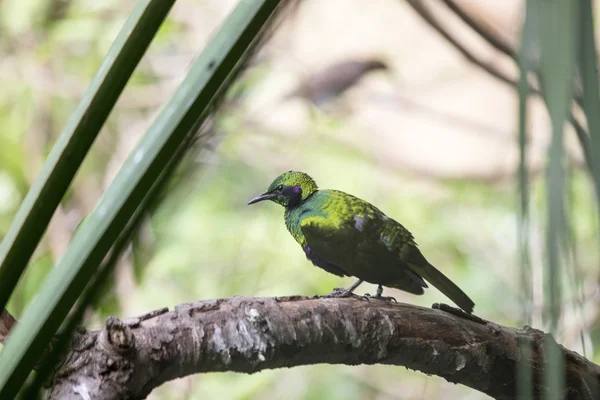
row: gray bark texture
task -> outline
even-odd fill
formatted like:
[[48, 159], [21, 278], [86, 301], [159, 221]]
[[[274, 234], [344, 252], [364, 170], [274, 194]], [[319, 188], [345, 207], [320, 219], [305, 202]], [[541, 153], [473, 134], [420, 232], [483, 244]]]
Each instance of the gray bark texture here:
[[69, 350], [49, 381], [48, 399], [143, 399], [155, 388], [167, 381], [195, 373], [225, 371], [251, 373], [267, 369], [324, 363], [353, 365], [364, 364], [382, 364], [402, 366], [443, 377], [450, 382], [463, 384], [497, 399], [512, 399], [517, 397], [519, 376], [529, 376], [532, 399], [541, 399], [548, 388], [544, 381], [545, 353], [553, 349], [561, 353], [565, 374], [565, 399], [600, 399], [600, 367], [557, 344], [552, 336], [528, 327], [521, 329], [506, 327], [465, 314], [448, 306], [438, 305], [432, 309], [372, 299], [368, 301], [354, 297], [333, 299], [301, 297], [259, 298], [234, 297], [226, 299], [203, 301], [179, 305], [172, 311], [158, 310], [143, 316], [122, 321], [111, 316], [100, 331], [79, 331], [73, 339]]

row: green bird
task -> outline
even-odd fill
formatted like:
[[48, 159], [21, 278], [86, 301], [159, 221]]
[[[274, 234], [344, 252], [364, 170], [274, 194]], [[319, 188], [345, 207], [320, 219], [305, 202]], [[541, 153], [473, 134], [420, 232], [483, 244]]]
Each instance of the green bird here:
[[287, 229], [303, 249], [307, 258], [316, 266], [338, 276], [353, 276], [359, 279], [347, 289], [335, 289], [328, 297], [347, 297], [364, 281], [379, 285], [375, 297], [382, 298], [383, 285], [421, 296], [428, 286], [425, 280], [432, 284], [467, 313], [472, 313], [475, 303], [454, 283], [426, 260], [418, 248], [411, 233], [403, 226], [366, 201], [338, 190], [319, 190], [314, 180], [306, 172], [288, 171], [276, 178], [264, 193], [250, 200], [249, 205], [265, 200], [270, 200], [285, 207], [284, 219]]

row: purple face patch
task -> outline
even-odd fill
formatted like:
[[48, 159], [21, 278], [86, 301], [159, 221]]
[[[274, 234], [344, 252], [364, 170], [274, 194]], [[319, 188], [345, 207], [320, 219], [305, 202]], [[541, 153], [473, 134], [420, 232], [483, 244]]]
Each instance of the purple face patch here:
[[289, 200], [288, 202], [288, 206], [294, 206], [300, 203], [302, 196], [302, 190], [300, 186], [290, 186], [285, 189], [284, 192], [287, 196]]

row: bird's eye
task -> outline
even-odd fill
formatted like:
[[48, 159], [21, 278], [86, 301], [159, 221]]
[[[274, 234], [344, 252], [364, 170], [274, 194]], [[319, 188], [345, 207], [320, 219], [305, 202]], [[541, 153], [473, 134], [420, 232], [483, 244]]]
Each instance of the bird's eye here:
[[278, 185], [276, 188], [277, 191], [283, 191], [283, 185]]

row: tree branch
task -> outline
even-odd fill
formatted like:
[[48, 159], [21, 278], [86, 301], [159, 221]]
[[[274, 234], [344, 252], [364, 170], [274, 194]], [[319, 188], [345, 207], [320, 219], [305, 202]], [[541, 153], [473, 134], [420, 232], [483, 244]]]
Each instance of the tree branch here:
[[[144, 316], [123, 321], [110, 317], [101, 331], [80, 331], [75, 335], [68, 353], [50, 381], [49, 399], [95, 399], [144, 398], [155, 388], [169, 380], [200, 372], [233, 371], [251, 373], [266, 369], [323, 363], [355, 365], [360, 364], [379, 364], [398, 365], [440, 376], [451, 382], [460, 383], [499, 399], [511, 399], [516, 397], [517, 365], [521, 363], [531, 368], [534, 398], [539, 398], [546, 389], [543, 382], [544, 352], [550, 344], [564, 356], [567, 388], [565, 394], [568, 398], [591, 399], [600, 396], [600, 368], [579, 355], [556, 344], [552, 336], [528, 327], [521, 329], [505, 327], [470, 316], [448, 306], [435, 309], [356, 298], [328, 299], [295, 296], [282, 298], [252, 298], [238, 297], [177, 305], [174, 311], [158, 310]], [[521, 344], [526, 344], [528, 351], [522, 351]]]
[[489, 28], [485, 26], [474, 18], [466, 11], [454, 0], [442, 0], [445, 5], [452, 11], [466, 24], [474, 31], [480, 35], [484, 39], [492, 46], [511, 58], [516, 61], [517, 57], [517, 53], [510, 43], [495, 33]]

